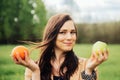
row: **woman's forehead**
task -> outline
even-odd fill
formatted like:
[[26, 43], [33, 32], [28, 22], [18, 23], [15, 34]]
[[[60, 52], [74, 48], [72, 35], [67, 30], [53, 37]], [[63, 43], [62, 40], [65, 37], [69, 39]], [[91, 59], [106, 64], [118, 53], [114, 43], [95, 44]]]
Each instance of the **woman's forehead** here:
[[72, 30], [70, 29], [75, 30], [75, 28], [74, 24], [72, 20], [68, 20], [70, 21], [66, 21], [63, 25], [60, 30], [67, 30], [69, 29]]

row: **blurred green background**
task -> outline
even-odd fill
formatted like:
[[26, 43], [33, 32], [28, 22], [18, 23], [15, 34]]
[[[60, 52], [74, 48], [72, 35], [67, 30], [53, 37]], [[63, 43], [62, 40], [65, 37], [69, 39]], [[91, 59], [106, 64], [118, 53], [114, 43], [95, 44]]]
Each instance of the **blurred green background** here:
[[0, 42], [1, 44], [8, 43], [15, 43], [22, 40], [30, 40], [34, 41], [35, 40], [40, 40], [42, 36], [41, 33], [42, 35], [43, 27], [45, 26], [46, 22], [46, 12], [45, 7], [42, 1], [40, 0], [8, 0], [10, 1], [6, 0], [2, 0], [0, 3]]
[[[16, 46], [18, 45], [1, 45], [0, 48], [1, 49], [0, 52], [0, 80], [24, 80], [24, 73], [25, 67], [18, 65], [14, 64], [14, 63], [11, 58], [10, 55], [12, 49]], [[109, 51], [109, 57], [107, 61], [101, 64], [98, 68], [99, 76], [99, 80], [120, 80], [120, 62], [119, 64], [120, 58], [119, 59], [120, 55], [120, 45], [116, 44], [110, 44], [108, 45]], [[89, 58], [91, 54], [91, 52], [92, 44], [76, 44], [76, 46], [74, 48], [75, 53], [80, 57], [82, 57]], [[38, 59], [39, 55], [39, 51], [38, 50], [34, 50], [30, 56], [31, 56], [31, 58], [35, 60]], [[30, 51], [31, 47], [27, 45], [23, 45], [26, 46], [28, 48], [29, 48]]]
[[[24, 80], [24, 67], [14, 64], [10, 56], [11, 52], [11, 51], [15, 46], [20, 45], [24, 45], [30, 49], [31, 49], [31, 47], [20, 42], [23, 41], [32, 41], [36, 42], [41, 41], [42, 37], [43, 30], [46, 24], [49, 17], [57, 13], [55, 10], [50, 7], [48, 11], [43, 1], [41, 0], [1, 0], [0, 5], [0, 80]], [[119, 60], [120, 54], [120, 35], [119, 37], [120, 31], [120, 21], [108, 21], [106, 22], [101, 22], [89, 23], [85, 22], [81, 23], [76, 23], [78, 30], [78, 36], [77, 43], [74, 49], [74, 50], [78, 56], [84, 57], [88, 58], [90, 56], [91, 52], [91, 48], [93, 43], [99, 40], [99, 41], [103, 41], [107, 43], [108, 43], [109, 51], [110, 53], [108, 61], [107, 61], [99, 66], [99, 80], [120, 80], [120, 68], [119, 70], [120, 62], [119, 64], [120, 58]], [[36, 50], [32, 52], [31, 57], [31, 58], [36, 60], [39, 56], [39, 52], [40, 51]], [[53, 6], [56, 7], [56, 5]]]
[[[49, 10], [45, 9], [47, 8], [44, 3], [43, 1], [39, 0], [5, 0], [1, 0], [0, 5], [0, 44], [10, 44], [17, 43], [20, 41], [26, 40], [35, 41], [39, 41], [43, 38], [42, 37], [43, 30], [49, 17], [57, 13], [54, 9], [53, 11], [51, 6]], [[92, 43], [99, 40], [104, 41], [108, 43], [120, 43], [120, 35], [119, 37], [120, 31], [120, 22], [119, 20], [102, 22], [98, 22], [90, 23], [92, 19], [88, 21], [90, 22], [84, 22], [79, 23], [77, 22], [76, 24], [78, 28], [78, 39], [77, 43]], [[70, 12], [71, 16], [73, 15]], [[71, 5], [72, 7], [72, 2]], [[57, 5], [53, 5], [55, 6]], [[56, 7], [52, 7], [54, 8]]]

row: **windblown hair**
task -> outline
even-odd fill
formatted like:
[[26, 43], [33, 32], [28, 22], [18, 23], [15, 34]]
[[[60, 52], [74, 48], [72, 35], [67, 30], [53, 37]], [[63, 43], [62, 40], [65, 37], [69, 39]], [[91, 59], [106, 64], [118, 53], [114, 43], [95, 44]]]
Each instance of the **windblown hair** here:
[[[41, 55], [39, 60], [39, 64], [41, 80], [51, 80], [52, 68], [51, 62], [50, 61], [55, 59], [55, 55], [54, 51], [55, 43], [58, 33], [60, 29], [66, 21], [71, 20], [73, 19], [67, 14], [65, 13], [61, 13], [63, 14], [58, 14], [54, 16], [51, 17], [48, 22], [45, 28], [45, 29], [42, 41], [42, 45], [40, 45], [36, 48], [41, 48]], [[60, 68], [59, 74], [64, 77], [62, 78], [65, 80], [70, 80], [70, 75], [71, 77], [73, 73], [74, 73], [78, 66], [78, 59], [76, 55], [74, 54], [73, 50], [69, 51], [64, 53], [66, 53], [65, 55], [65, 59], [63, 63]], [[63, 71], [66, 66], [67, 70], [65, 73]], [[75, 26], [76, 32], [77, 30]], [[77, 34], [76, 35], [77, 37]]]

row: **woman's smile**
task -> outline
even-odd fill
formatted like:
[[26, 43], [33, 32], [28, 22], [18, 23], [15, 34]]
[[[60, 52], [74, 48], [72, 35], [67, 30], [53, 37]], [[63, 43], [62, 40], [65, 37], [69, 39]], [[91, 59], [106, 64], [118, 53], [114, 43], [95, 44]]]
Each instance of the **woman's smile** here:
[[64, 42], [62, 43], [68, 46], [72, 46], [73, 42]]

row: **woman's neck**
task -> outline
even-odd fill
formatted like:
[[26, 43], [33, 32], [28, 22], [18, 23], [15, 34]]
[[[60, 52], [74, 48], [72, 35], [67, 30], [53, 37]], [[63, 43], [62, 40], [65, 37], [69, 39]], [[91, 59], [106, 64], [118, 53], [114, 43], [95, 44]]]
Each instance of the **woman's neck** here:
[[63, 51], [62, 50], [54, 49], [55, 51], [55, 60], [60, 61], [61, 61], [61, 59], [65, 57], [65, 55]]
[[55, 50], [55, 59], [53, 60], [51, 60], [51, 62], [53, 69], [53, 75], [58, 76], [60, 75], [59, 72], [61, 66], [64, 61], [65, 57], [64, 53], [61, 51]]

